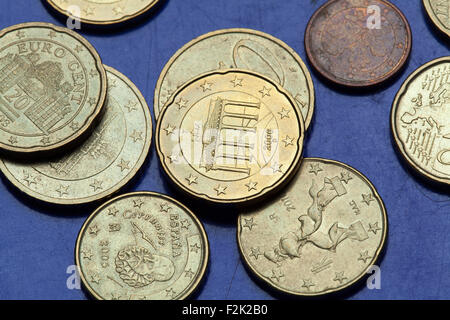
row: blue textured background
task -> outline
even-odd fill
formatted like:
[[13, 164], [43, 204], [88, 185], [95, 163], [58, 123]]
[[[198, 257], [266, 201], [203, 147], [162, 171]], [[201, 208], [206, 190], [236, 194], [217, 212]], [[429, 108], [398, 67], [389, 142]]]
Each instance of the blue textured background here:
[[[427, 61], [448, 54], [449, 46], [429, 24], [420, 0], [397, 0], [393, 2], [402, 10], [410, 22], [414, 38], [411, 58], [404, 71], [390, 85], [362, 94], [353, 94], [325, 85], [313, 72], [313, 79], [316, 91], [316, 109], [304, 156], [325, 157], [342, 161], [360, 170], [372, 181], [385, 201], [389, 217], [389, 232], [386, 253], [381, 263], [382, 277], [382, 290], [369, 290], [363, 287], [343, 296], [352, 299], [421, 299], [450, 298], [450, 193], [440, 192], [414, 177], [399, 160], [392, 145], [389, 124], [389, 114], [392, 101], [403, 80], [414, 70]], [[113, 32], [81, 32], [98, 50], [104, 62], [127, 75], [140, 89], [151, 107], [154, 88], [160, 72], [166, 62], [176, 50], [196, 36], [221, 28], [242, 27], [257, 29], [272, 34], [289, 44], [306, 61], [303, 39], [304, 31], [309, 18], [325, 0], [167, 0], [162, 6], [140, 24]], [[92, 211], [93, 207], [69, 209], [40, 205], [20, 195], [3, 180], [0, 186], [0, 299], [86, 299], [83, 291], [66, 289], [67, 267], [73, 263], [73, 251], [77, 234], [86, 216]], [[211, 248], [209, 273], [196, 298], [201, 299], [269, 299], [274, 297], [265, 291], [250, 278], [240, 259], [235, 239], [235, 214], [195, 205], [194, 211], [199, 212], [209, 237]], [[62, 24], [39, 0], [0, 0], [0, 28], [32, 20]], [[128, 190], [151, 190], [175, 195], [161, 175], [153, 144], [153, 150], [143, 173]]]

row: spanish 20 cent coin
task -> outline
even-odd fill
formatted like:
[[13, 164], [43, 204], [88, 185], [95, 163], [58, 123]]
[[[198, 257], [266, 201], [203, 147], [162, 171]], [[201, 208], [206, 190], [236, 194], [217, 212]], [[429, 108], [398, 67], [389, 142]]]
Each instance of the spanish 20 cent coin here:
[[305, 35], [305, 45], [307, 54], [311, 63], [320, 74], [332, 82], [351, 87], [361, 87], [373, 85], [380, 83], [394, 75], [406, 62], [411, 50], [412, 42], [411, 31], [407, 20], [400, 10], [388, 1], [380, 0], [332, 0], [327, 2], [315, 12], [308, 24]]
[[50, 6], [62, 14], [85, 23], [97, 25], [107, 25], [126, 21], [145, 13], [153, 7], [159, 0], [85, 0], [47, 0]]
[[431, 20], [438, 29], [444, 33], [450, 38], [450, 0], [422, 0], [427, 13]]
[[97, 52], [87, 41], [75, 32], [46, 23], [24, 23], [4, 29], [0, 32], [0, 150], [4, 152], [19, 155], [23, 158], [27, 155], [51, 151], [65, 147], [85, 138], [100, 118], [106, 95], [107, 82], [105, 69]]
[[[20, 190], [33, 197], [47, 202], [61, 204], [76, 204], [85, 203], [101, 199], [110, 195], [118, 190], [134, 177], [148, 155], [152, 134], [152, 124], [149, 109], [143, 96], [132, 82], [121, 73], [110, 67], [106, 67], [108, 79], [108, 93], [104, 116], [90, 137], [80, 146], [66, 154], [45, 162], [41, 161], [23, 163], [6, 159], [0, 160], [0, 167], [5, 176]], [[72, 123], [73, 130], [77, 129], [80, 124]]]
[[298, 173], [283, 193], [257, 208], [241, 212], [238, 219], [237, 239], [242, 258], [252, 273], [271, 287], [284, 293], [301, 296], [312, 296], [325, 294], [344, 289], [362, 278], [377, 259], [384, 244], [387, 231], [387, 216], [383, 202], [374, 187], [366, 177], [352, 167], [336, 161], [314, 158], [305, 158]]
[[201, 223], [190, 210], [176, 200], [165, 195], [149, 192], [136, 192], [119, 196], [107, 202], [97, 209], [85, 222], [79, 234], [76, 244], [75, 257], [83, 285], [94, 298], [108, 300], [167, 300], [187, 298], [196, 288], [204, 276], [208, 261], [209, 251], [207, 236]]
[[309, 127], [314, 111], [314, 86], [309, 72], [305, 64], [296, 52], [284, 42], [266, 33], [250, 29], [224, 29], [205, 34], [191, 41], [178, 50], [165, 66], [157, 82], [154, 99], [154, 113], [157, 119], [163, 107], [172, 95], [182, 84], [203, 73], [217, 69], [236, 68], [252, 70], [268, 77], [291, 93], [300, 110], [305, 123], [305, 128]]
[[391, 127], [395, 142], [402, 156], [410, 166], [423, 176], [433, 181], [450, 185], [450, 57], [444, 57], [432, 61], [422, 66], [409, 76], [398, 92], [393, 103], [391, 114]]
[[163, 168], [172, 182], [188, 195], [217, 203], [237, 203], [256, 199], [280, 187], [298, 168], [303, 148], [304, 126], [300, 110], [292, 97], [276, 82], [262, 75], [250, 71], [235, 69], [225, 69], [210, 72], [193, 79], [185, 84], [172, 96], [164, 108], [159, 118], [156, 131], [156, 143], [157, 153]]

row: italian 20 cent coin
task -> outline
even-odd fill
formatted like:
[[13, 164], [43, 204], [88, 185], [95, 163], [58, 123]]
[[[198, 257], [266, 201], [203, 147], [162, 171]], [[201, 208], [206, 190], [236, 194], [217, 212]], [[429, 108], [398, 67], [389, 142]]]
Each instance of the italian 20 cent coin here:
[[[122, 74], [110, 67], [106, 67], [108, 79], [108, 93], [104, 115], [92, 134], [82, 145], [64, 155], [45, 162], [41, 161], [26, 163], [4, 159], [0, 159], [0, 168], [6, 177], [20, 190], [33, 197], [50, 203], [67, 204], [79, 204], [94, 201], [109, 196], [118, 190], [134, 177], [148, 155], [151, 142], [152, 130], [152, 124], [149, 109], [143, 96], [132, 82]], [[80, 123], [72, 122], [70, 127], [74, 132], [79, 128]]]
[[189, 80], [203, 73], [217, 69], [230, 68], [236, 68], [252, 70], [268, 77], [291, 93], [300, 110], [305, 123], [305, 128], [309, 127], [314, 111], [314, 87], [309, 71], [297, 53], [284, 42], [268, 34], [259, 31], [248, 29], [224, 29], [205, 34], [191, 41], [177, 51], [173, 57], [169, 60], [161, 73], [156, 86], [154, 98], [154, 113], [157, 119], [163, 107], [175, 91], [183, 84]]
[[78, 0], [47, 0], [50, 6], [62, 14], [85, 23], [97, 25], [107, 25], [126, 21], [142, 14], [151, 9], [160, 0]]
[[107, 202], [97, 209], [85, 222], [80, 232], [76, 243], [75, 258], [83, 285], [94, 298], [105, 300], [162, 300], [185, 299], [196, 289], [205, 273], [208, 261], [209, 251], [207, 236], [201, 223], [190, 210], [176, 200], [165, 195], [149, 192], [136, 192], [119, 196]]
[[424, 6], [428, 15], [436, 27], [445, 34], [450, 37], [450, 0], [423, 0]]
[[164, 170], [172, 181], [188, 195], [218, 203], [237, 203], [256, 199], [280, 187], [298, 168], [303, 148], [304, 126], [300, 110], [292, 97], [276, 82], [264, 76], [250, 71], [235, 69], [225, 69], [210, 72], [199, 76], [184, 84], [178, 91], [174, 93], [162, 111], [158, 121], [156, 132], [156, 144], [158, 156]]
[[411, 31], [408, 22], [400, 10], [388, 1], [380, 0], [332, 0], [327, 2], [315, 12], [308, 24], [305, 35], [305, 45], [307, 54], [311, 63], [320, 74], [332, 82], [351, 87], [361, 87], [373, 85], [380, 83], [394, 75], [406, 62], [411, 50], [412, 40]]
[[363, 277], [379, 256], [385, 241], [387, 230], [387, 216], [383, 202], [374, 187], [366, 177], [352, 167], [336, 161], [314, 158], [304, 158], [299, 172], [283, 193], [257, 208], [241, 213], [238, 219], [237, 239], [241, 255], [251, 272], [273, 288], [285, 293], [301, 296], [310, 296], [326, 294], [346, 288]]
[[402, 156], [415, 170], [428, 179], [450, 185], [450, 57], [443, 57], [425, 64], [409, 76], [398, 92], [393, 103], [391, 114], [391, 127], [395, 142]]
[[32, 154], [53, 151], [70, 145], [85, 138], [100, 118], [106, 95], [107, 82], [105, 69], [97, 52], [86, 40], [75, 32], [46, 23], [24, 23], [0, 30], [0, 152], [24, 156]]

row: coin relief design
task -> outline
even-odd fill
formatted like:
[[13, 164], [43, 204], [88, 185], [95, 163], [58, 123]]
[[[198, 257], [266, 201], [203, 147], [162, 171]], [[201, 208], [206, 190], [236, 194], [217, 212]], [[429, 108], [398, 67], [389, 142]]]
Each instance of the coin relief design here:
[[386, 1], [378, 0], [333, 0], [327, 2], [314, 14], [309, 23], [305, 35], [305, 45], [308, 57], [312, 64], [323, 76], [332, 81], [347, 86], [364, 86], [377, 84], [389, 78], [403, 66], [410, 53], [412, 40], [410, 27], [404, 15], [392, 4]]
[[230, 69], [214, 71], [198, 77], [187, 83], [174, 94], [159, 118], [156, 131], [156, 147], [162, 165], [171, 180], [184, 191], [191, 195], [215, 202], [241, 202], [256, 198], [276, 189], [298, 168], [303, 147], [304, 127], [301, 114], [291, 96], [282, 88], [274, 82], [258, 74], [243, 70]]
[[104, 204], [93, 213], [84, 224], [77, 239], [75, 256], [83, 284], [95, 298], [107, 300], [160, 300], [183, 299], [189, 296], [199, 284], [205, 272], [209, 254], [208, 242], [202, 225], [192, 212], [177, 201], [165, 195], [148, 192], [135, 192], [117, 197]]
[[424, 5], [428, 15], [434, 24], [443, 32], [450, 37], [450, 0], [423, 0]]
[[249, 29], [222, 29], [203, 35], [191, 41], [176, 52], [163, 69], [157, 83], [154, 100], [154, 114], [157, 119], [161, 111], [171, 96], [181, 85], [200, 74], [218, 69], [233, 68], [248, 69], [265, 75], [290, 92], [299, 108], [305, 123], [305, 127], [308, 128], [314, 111], [314, 89], [311, 77], [304, 63], [295, 51], [279, 39], [265, 33]]
[[309, 296], [330, 293], [347, 287], [365, 275], [368, 268], [374, 264], [384, 244], [387, 228], [387, 218], [384, 204], [372, 184], [358, 171], [344, 164], [330, 160], [311, 158], [304, 158], [299, 172], [284, 192], [258, 208], [246, 212], [242, 211], [238, 219], [238, 242], [241, 255], [251, 271], [271, 286], [286, 293]]
[[450, 184], [450, 57], [445, 57], [430, 62], [416, 70], [405, 82], [395, 98], [391, 115], [391, 123], [393, 135], [402, 155], [416, 170], [432, 180]]
[[[28, 23], [5, 28], [0, 34], [0, 148], [8, 152], [28, 153], [54, 150], [77, 140], [86, 132], [91, 129], [96, 119], [100, 116], [106, 94], [106, 74], [100, 58], [94, 48], [84, 39], [73, 31], [44, 23]], [[73, 122], [80, 124], [76, 130], [70, 127]]]
[[144, 13], [151, 9], [159, 0], [87, 0], [46, 0], [56, 10], [63, 14], [80, 20], [85, 23], [94, 24], [110, 24], [122, 22], [128, 20]]
[[[137, 172], [142, 165], [148, 154], [150, 146], [152, 133], [152, 125], [149, 110], [144, 98], [132, 82], [119, 72], [110, 67], [106, 67], [109, 85], [105, 113], [100, 123], [89, 138], [79, 147], [66, 155], [53, 159], [49, 162], [41, 162], [25, 163], [4, 159], [0, 160], [0, 168], [7, 178], [22, 191], [35, 198], [53, 203], [66, 204], [77, 204], [97, 200], [110, 195], [126, 184]], [[71, 130], [77, 130], [80, 124], [74, 121], [70, 124]]]

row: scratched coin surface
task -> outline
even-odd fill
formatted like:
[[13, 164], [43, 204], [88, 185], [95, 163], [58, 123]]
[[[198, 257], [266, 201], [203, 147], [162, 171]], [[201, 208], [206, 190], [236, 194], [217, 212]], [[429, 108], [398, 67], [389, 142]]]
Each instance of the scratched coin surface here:
[[98, 299], [167, 300], [187, 298], [196, 288], [204, 275], [207, 266], [209, 251], [207, 236], [201, 223], [190, 210], [176, 200], [164, 195], [151, 192], [135, 192], [116, 197], [101, 206], [86, 220], [78, 236], [75, 252], [76, 262], [80, 269], [80, 275], [83, 283], [93, 297]]
[[434, 181], [450, 184], [450, 57], [444, 57], [432, 61], [424, 65], [411, 74], [401, 87], [394, 100], [391, 113], [391, 129], [397, 146], [402, 156], [417, 172]]
[[364, 276], [368, 270], [375, 262], [384, 244], [387, 230], [387, 217], [385, 208], [381, 198], [370, 181], [355, 169], [337, 161], [314, 158], [304, 158], [299, 172], [284, 192], [258, 208], [241, 213], [238, 219], [237, 239], [241, 255], [251, 271], [272, 287], [286, 293], [307, 296], [326, 294], [342, 289], [354, 283]]
[[309, 71], [302, 60], [295, 51], [282, 41], [268, 34], [259, 31], [248, 29], [224, 29], [205, 34], [191, 41], [177, 51], [164, 68], [157, 82], [154, 99], [154, 113], [157, 118], [172, 94], [183, 84], [194, 77], [203, 73], [217, 69], [232, 68], [248, 69], [262, 74], [275, 81], [291, 93], [300, 109], [305, 123], [305, 127], [308, 128], [314, 112], [314, 87]]
[[327, 2], [315, 12], [308, 24], [305, 35], [305, 45], [308, 57], [311, 63], [320, 74], [331, 81], [345, 86], [358, 87], [370, 86], [380, 83], [394, 75], [405, 63], [410, 54], [412, 38], [409, 23], [399, 9], [389, 2], [381, 0], [332, 0]]
[[67, 204], [77, 204], [89, 202], [106, 197], [117, 191], [135, 176], [148, 154], [151, 142], [152, 128], [150, 112], [144, 98], [132, 82], [122, 74], [110, 67], [106, 67], [109, 87], [104, 116], [90, 137], [81, 145], [71, 152], [47, 162], [23, 163], [6, 159], [0, 160], [0, 168], [5, 175], [17, 188], [31, 196], [50, 203]]
[[428, 15], [437, 28], [443, 32], [450, 37], [450, 0], [423, 0], [424, 6]]
[[304, 133], [304, 125], [300, 111], [293, 99], [280, 85], [264, 76], [250, 71], [235, 69], [225, 69], [210, 72], [193, 79], [182, 86], [171, 98], [159, 117], [156, 132], [156, 144], [158, 156], [165, 171], [171, 180], [187, 194], [210, 201], [223, 203], [242, 202], [258, 198], [280, 187], [298, 168], [303, 147]]
[[105, 99], [107, 82], [105, 69], [97, 52], [84, 38], [69, 29], [57, 27], [47, 23], [25, 23], [0, 30], [0, 150], [23, 155], [54, 150], [67, 146], [83, 138], [91, 131], [101, 114]]
[[146, 12], [152, 8], [159, 0], [47, 0], [48, 3], [56, 10], [63, 14], [72, 18], [77, 19], [84, 23], [102, 25], [112, 24], [122, 22], [133, 18]]

